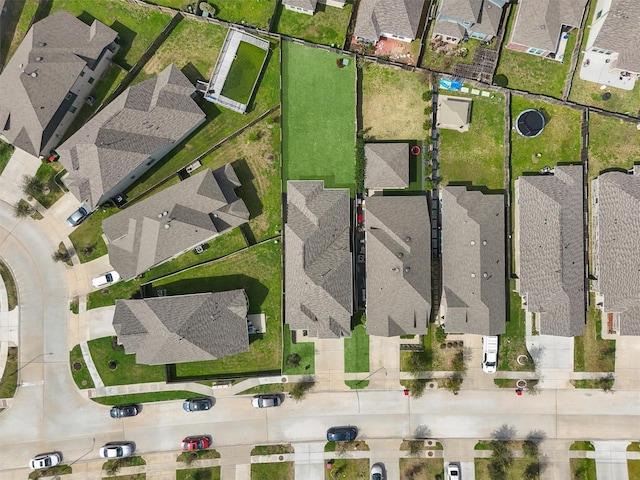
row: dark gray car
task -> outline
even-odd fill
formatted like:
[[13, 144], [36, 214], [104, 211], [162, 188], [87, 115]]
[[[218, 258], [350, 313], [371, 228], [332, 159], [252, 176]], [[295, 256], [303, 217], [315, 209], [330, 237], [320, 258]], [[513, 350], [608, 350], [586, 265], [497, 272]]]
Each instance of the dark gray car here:
[[115, 419], [127, 417], [132, 417], [137, 415], [140, 410], [140, 406], [133, 404], [128, 405], [113, 406], [110, 411], [110, 416]]
[[183, 409], [188, 412], [200, 411], [204, 411], [208, 410], [212, 407], [213, 403], [211, 399], [207, 397], [201, 397], [199, 398], [192, 398], [188, 399], [183, 402]]
[[327, 430], [327, 441], [353, 441], [357, 438], [358, 432], [357, 427], [353, 426], [340, 426], [338, 427], [332, 427]]

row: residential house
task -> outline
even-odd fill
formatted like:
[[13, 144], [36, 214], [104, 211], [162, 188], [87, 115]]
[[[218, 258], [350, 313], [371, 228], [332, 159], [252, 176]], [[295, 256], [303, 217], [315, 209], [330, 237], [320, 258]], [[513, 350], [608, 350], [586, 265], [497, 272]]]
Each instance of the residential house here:
[[483, 41], [490, 41], [497, 35], [502, 18], [503, 8], [508, 0], [442, 0], [437, 14], [432, 37], [440, 36], [444, 41], [456, 43], [466, 38], [472, 38]]
[[586, 303], [585, 292], [585, 242], [583, 198], [584, 190], [582, 165], [570, 166], [557, 166], [548, 174], [542, 175], [522, 176], [515, 180], [515, 253], [517, 281], [515, 286], [523, 299], [523, 304], [534, 316], [536, 329], [542, 334], [561, 336], [578, 336], [584, 333]]
[[517, 5], [516, 17], [511, 29], [511, 35], [506, 47], [512, 50], [529, 53], [535, 55], [561, 60], [564, 53], [564, 48], [566, 44], [566, 36], [572, 29], [580, 27], [587, 0], [520, 0]]
[[442, 229], [442, 294], [440, 310], [440, 320], [448, 333], [464, 333], [482, 335], [498, 335], [505, 332], [507, 291], [506, 283], [504, 195], [500, 194], [485, 194], [477, 190], [469, 190], [463, 186], [448, 186], [441, 189]]
[[148, 270], [206, 242], [248, 221], [249, 213], [243, 201], [236, 196], [235, 189], [241, 186], [231, 163], [212, 171], [208, 169], [167, 188], [103, 220], [102, 225], [107, 242], [110, 263], [123, 279], [128, 280]]
[[116, 42], [117, 32], [95, 19], [90, 26], [65, 11], [61, 10], [37, 22], [32, 26], [0, 75], [0, 134], [16, 147], [36, 156], [49, 154], [53, 148], [59, 144], [64, 134], [91, 92], [111, 63], [111, 59], [118, 49]]
[[285, 319], [291, 330], [300, 332], [302, 336], [325, 338], [350, 337], [353, 304], [352, 257], [350, 245], [350, 195], [348, 189], [325, 189], [323, 181], [303, 181], [287, 181], [287, 203], [284, 242], [285, 250]]
[[206, 116], [194, 100], [195, 88], [175, 65], [171, 65], [158, 75], [128, 88], [60, 146], [56, 150], [60, 157], [59, 161], [69, 173], [63, 179], [65, 184], [74, 195], [90, 209], [96, 208], [124, 191], [206, 120]]
[[366, 43], [375, 43], [382, 37], [394, 39], [409, 43], [417, 38], [419, 28], [422, 18], [426, 0], [360, 0], [357, 13], [354, 34], [357, 40]]
[[426, 334], [431, 310], [431, 270], [430, 266], [431, 250], [431, 231], [429, 215], [429, 208], [426, 196], [384, 196], [374, 195], [366, 199], [365, 235], [367, 252], [366, 259], [366, 328], [368, 334], [387, 337], [411, 334]]
[[240, 289], [223, 292], [158, 297], [135, 300], [117, 300], [112, 324], [116, 332], [118, 343], [124, 346], [125, 354], [135, 354], [136, 364], [159, 365], [212, 360], [249, 351], [249, 345], [247, 321], [248, 301], [245, 291]]
[[[640, 74], [640, 36], [637, 29], [640, 24], [640, 3], [636, 0], [599, 0], [596, 5], [594, 18], [592, 22], [587, 43], [585, 56], [581, 70], [580, 77], [586, 80], [610, 85], [632, 91], [636, 79]], [[602, 72], [593, 72], [593, 70], [602, 70]]]
[[285, 8], [285, 9], [310, 15], [314, 15], [316, 8], [318, 3], [339, 8], [344, 8], [347, 0], [282, 0], [282, 4]]
[[609, 330], [624, 335], [640, 335], [640, 258], [637, 253], [640, 249], [640, 172], [640, 166], [636, 165], [629, 173], [615, 172], [604, 173], [592, 181], [592, 206], [593, 256], [596, 279], [593, 283], [593, 288], [596, 292], [596, 302], [606, 316]]
[[440, 94], [438, 97], [438, 103], [436, 125], [438, 128], [442, 128], [456, 130], [462, 132], [468, 131], [471, 118], [472, 99], [458, 96], [450, 96]]
[[373, 190], [392, 189], [406, 189], [409, 185], [409, 143], [366, 143], [364, 149], [364, 153], [366, 161], [364, 187]]

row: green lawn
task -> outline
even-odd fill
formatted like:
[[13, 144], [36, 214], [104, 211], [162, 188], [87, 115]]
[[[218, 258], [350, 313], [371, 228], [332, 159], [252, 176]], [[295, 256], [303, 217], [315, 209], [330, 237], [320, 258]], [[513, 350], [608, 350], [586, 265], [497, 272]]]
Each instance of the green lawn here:
[[569, 35], [564, 55], [565, 59], [563, 63], [550, 59], [543, 58], [527, 53], [513, 51], [505, 48], [509, 41], [511, 28], [514, 22], [517, 7], [513, 4], [511, 13], [506, 33], [505, 33], [496, 74], [501, 74], [507, 76], [509, 88], [547, 95], [558, 98], [562, 98], [565, 81], [569, 73], [571, 57], [577, 40], [578, 30], [574, 29]]
[[12, 398], [14, 395], [17, 388], [17, 382], [18, 376], [16, 373], [18, 366], [17, 348], [9, 348], [6, 364], [2, 377], [0, 377], [0, 398]]
[[251, 463], [251, 480], [294, 480], [294, 462], [281, 462], [279, 463]]
[[[515, 95], [511, 98], [511, 113], [513, 123], [521, 111], [532, 108], [537, 109], [543, 113], [547, 123], [543, 131], [537, 138], [527, 138], [520, 136], [514, 129], [511, 136], [511, 174], [512, 182], [525, 172], [537, 172], [546, 165], [553, 167], [559, 163], [580, 163], [581, 133], [581, 112], [567, 107], [558, 106], [543, 102], [529, 100]], [[535, 157], [539, 152], [542, 157]]]
[[[112, 337], [104, 337], [87, 342], [88, 343], [92, 358], [100, 376], [106, 386], [115, 385], [121, 385], [154, 382], [163, 382], [166, 380], [165, 369], [163, 365], [156, 365], [152, 366], [139, 364], [135, 363], [135, 354], [125, 354], [123, 346], [115, 350], [112, 345]], [[115, 370], [110, 369], [108, 364], [112, 360], [118, 362]]]
[[640, 452], [640, 442], [632, 442], [628, 445], [627, 450], [627, 451], [634, 452]]
[[[62, 475], [72, 474], [72, 469], [71, 465], [62, 464], [52, 467], [30, 472], [28, 478], [32, 480], [38, 479], [44, 476], [52, 478], [58, 478]], [[110, 477], [115, 479], [118, 477]]]
[[[583, 480], [596, 480], [596, 464], [595, 459], [583, 458], [570, 458], [570, 465], [572, 474], [572, 478]], [[635, 478], [630, 476], [630, 479]]]
[[[70, 352], [70, 366], [73, 378], [79, 389], [94, 388], [94, 383], [84, 361], [80, 347], [80, 345], [76, 345]], [[77, 363], [80, 363], [80, 369], [76, 370], [73, 365]]]
[[190, 480], [194, 479], [201, 480], [220, 480], [220, 466], [215, 467], [199, 468], [176, 470], [176, 480]]
[[177, 376], [206, 375], [228, 375], [238, 373], [268, 371], [280, 371], [282, 358], [281, 348], [282, 330], [281, 297], [281, 245], [271, 242], [251, 248], [231, 257], [212, 264], [202, 266], [154, 283], [153, 288], [165, 288], [169, 295], [221, 291], [244, 288], [249, 298], [249, 313], [264, 313], [267, 318], [267, 334], [251, 336], [249, 352], [212, 361], [177, 364], [176, 369]]
[[107, 254], [107, 247], [102, 237], [102, 220], [118, 212], [118, 208], [111, 206], [102, 206], [94, 211], [85, 221], [75, 228], [69, 237], [77, 253], [81, 263], [88, 262]]
[[142, 466], [146, 465], [146, 461], [140, 456], [133, 456], [131, 457], [123, 457], [123, 458], [107, 460], [103, 465], [103, 470], [108, 470], [115, 462], [121, 467], [127, 467]]
[[283, 141], [284, 179], [323, 179], [326, 187], [347, 187], [354, 191], [355, 107], [355, 63], [353, 58], [349, 58], [349, 65], [339, 69], [335, 61], [342, 57], [325, 51], [283, 41], [282, 64], [283, 98], [282, 113], [284, 122]]
[[186, 461], [189, 456], [196, 455], [197, 460], [201, 460], [210, 459], [220, 458], [221, 454], [214, 449], [209, 449], [205, 450], [187, 452], [184, 452], [179, 455], [178, 456], [176, 461]]
[[400, 458], [400, 480], [432, 480], [436, 478], [444, 478], [444, 462], [442, 458]]
[[627, 459], [629, 480], [635, 480], [640, 479], [640, 460], [628, 460]]
[[126, 282], [122, 281], [116, 283], [106, 288], [91, 292], [87, 296], [87, 309], [99, 308], [106, 306], [115, 305], [116, 299], [123, 299], [140, 298], [140, 280], [137, 278]]
[[595, 451], [595, 448], [593, 444], [589, 441], [576, 441], [571, 444], [571, 445], [569, 449], [571, 451]]
[[344, 369], [345, 373], [350, 373], [369, 372], [370, 368], [369, 359], [369, 337], [366, 332], [366, 327], [362, 324], [355, 327], [352, 332], [350, 338], [344, 338]]
[[276, 0], [216, 0], [208, 3], [214, 4], [217, 9], [217, 17], [218, 19], [234, 23], [245, 23], [265, 29], [269, 27], [269, 21], [273, 14], [276, 6]]
[[247, 42], [241, 41], [222, 89], [221, 95], [243, 104], [247, 104], [251, 97], [254, 85], [260, 73], [265, 57], [268, 52], [257, 46]]
[[[252, 102], [246, 114], [242, 115], [198, 98], [198, 104], [206, 114], [207, 120], [195, 133], [160, 161], [127, 192], [128, 198], [134, 198], [187, 165], [219, 141], [240, 129], [279, 103], [279, 52], [276, 44], [272, 43], [272, 48]], [[182, 51], [181, 42], [173, 42], [170, 54], [161, 49], [155, 55], [163, 55], [164, 61], [174, 61], [184, 65], [183, 69], [188, 75], [197, 76], [190, 64], [192, 57], [200, 58], [202, 47], [198, 45]], [[219, 38], [218, 51], [222, 44], [225, 30], [211, 25], [210, 35]], [[217, 53], [211, 49], [210, 60], [212, 70]], [[207, 32], [202, 30], [207, 45], [211, 40], [206, 37]], [[159, 62], [158, 67], [165, 68], [167, 63]], [[171, 34], [163, 46], [171, 40]], [[155, 63], [156, 56], [149, 61]], [[201, 52], [194, 55], [193, 51]]]
[[[332, 462], [332, 469], [325, 469], [325, 480], [333, 480], [337, 478], [343, 479], [362, 479], [369, 475], [369, 459], [351, 459], [340, 458], [328, 461], [327, 463]], [[334, 473], [339, 471], [339, 474]]]
[[10, 3], [11, 7], [9, 14], [9, 18], [3, 28], [2, 36], [0, 38], [0, 56], [6, 65], [26, 34], [29, 25], [37, 9], [39, 0], [24, 0]]
[[0, 259], [0, 275], [3, 280], [7, 294], [7, 301], [6, 310], [11, 311], [17, 306], [18, 302], [18, 295], [16, 283], [12, 273], [8, 266]]
[[[525, 478], [524, 474], [528, 466], [531, 462], [531, 460], [524, 458], [514, 458], [512, 464], [505, 469], [507, 474], [506, 479], [512, 480], [520, 480]], [[490, 475], [488, 468], [491, 459], [479, 458], [475, 458], [475, 480], [493, 480]], [[534, 477], [528, 477], [534, 480], [539, 479], [539, 475]], [[588, 480], [592, 480], [590, 476]], [[571, 459], [572, 462], [575, 459]]]
[[459, 132], [454, 130], [440, 129], [440, 141], [439, 158], [443, 185], [460, 182], [472, 182], [474, 186], [483, 186], [493, 190], [504, 190], [504, 97], [499, 94], [492, 94], [492, 98], [473, 96], [472, 112], [469, 132]]
[[193, 0], [156, 0], [152, 3], [158, 4], [157, 5], [175, 9], [178, 10], [184, 10], [188, 4], [193, 4]]
[[[304, 342], [292, 343], [291, 334], [288, 324], [285, 324], [283, 328], [283, 374], [288, 375], [312, 375], [315, 371], [315, 346], [314, 342]], [[298, 367], [291, 367], [287, 365], [287, 359], [290, 354], [299, 354], [300, 360]]]
[[589, 119], [589, 180], [593, 179], [606, 170], [614, 168], [628, 170], [632, 168], [635, 163], [640, 163], [640, 135], [637, 130], [635, 122], [627, 122], [590, 112]]
[[615, 340], [603, 340], [601, 334], [601, 311], [596, 308], [595, 303], [595, 296], [591, 293], [591, 306], [587, 313], [587, 322], [583, 336], [578, 336], [574, 338], [574, 371], [602, 372], [611, 372], [615, 371], [615, 352], [616, 344]]
[[342, 9], [318, 3], [316, 9], [315, 14], [311, 16], [288, 10], [283, 7], [279, 4], [278, 22], [276, 28], [277, 32], [284, 35], [301, 39], [318, 44], [334, 45], [341, 49], [344, 43], [351, 13], [352, 5], [348, 4]]
[[14, 147], [11, 145], [0, 140], [0, 175], [3, 172], [9, 161], [14, 151]]
[[163, 391], [143, 393], [114, 396], [109, 396], [92, 398], [94, 402], [104, 405], [115, 405], [136, 403], [136, 404], [157, 402], [164, 401], [181, 400], [196, 397], [201, 397], [201, 394], [188, 391], [173, 390], [169, 391]]
[[422, 75], [407, 71], [397, 67], [392, 67], [364, 61], [361, 73], [362, 83], [362, 106], [363, 125], [368, 141], [378, 140], [421, 139], [428, 137], [429, 133], [423, 129], [423, 124], [427, 117], [424, 113], [425, 107], [430, 106], [431, 102], [425, 102], [421, 100], [422, 94], [430, 88], [428, 82]]
[[518, 355], [525, 355], [530, 359], [526, 346], [525, 339], [525, 313], [521, 306], [521, 298], [519, 294], [514, 291], [515, 285], [515, 280], [510, 280], [509, 317], [506, 323], [506, 333], [500, 336], [498, 359], [498, 370], [503, 371], [534, 371], [533, 365], [532, 361], [522, 362], [526, 365], [520, 365], [517, 361]]
[[35, 176], [42, 181], [45, 186], [49, 188], [49, 193], [34, 195], [34, 198], [42, 205], [46, 208], [50, 208], [65, 192], [61, 186], [56, 182], [56, 178], [59, 178], [64, 175], [64, 167], [57, 162], [45, 162], [47, 163], [42, 163], [36, 172]]

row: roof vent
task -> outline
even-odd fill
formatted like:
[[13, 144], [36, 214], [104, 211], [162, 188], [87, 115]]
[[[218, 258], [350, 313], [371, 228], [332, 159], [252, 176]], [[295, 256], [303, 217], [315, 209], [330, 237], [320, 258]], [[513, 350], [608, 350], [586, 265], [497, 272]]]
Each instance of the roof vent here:
[[408, 266], [404, 268], [405, 273], [411, 272], [410, 271], [410, 266], [409, 268]]
[[36, 78], [38, 76], [37, 72], [33, 71], [35, 72], [32, 72], [28, 75], [31, 76], [32, 78]]
[[470, 243], [471, 246], [475, 246], [475, 241], [473, 240], [471, 240]]
[[170, 228], [170, 224], [169, 223], [165, 223], [164, 226], [165, 229], [169, 229]]
[[168, 215], [168, 211], [165, 211], [161, 214], [164, 216]]
[[158, 214], [158, 217], [159, 219], [163, 217], [163, 213], [162, 212]]
[[486, 278], [484, 279], [488, 278], [488, 273], [486, 272], [483, 273], [483, 278]]
[[487, 245], [487, 241], [485, 240], [483, 240], [482, 244], [486, 246]]
[[409, 236], [408, 235], [405, 239], [406, 243], [407, 242], [411, 241], [411, 237]]
[[40, 62], [44, 59], [40, 56], [39, 56], [34, 59], [38, 62]]
[[47, 45], [46, 42], [39, 42], [39, 46], [41, 47], [45, 47]]
[[475, 278], [476, 276], [476, 274], [472, 272], [471, 275], [472, 278]]
[[400, 252], [397, 254], [398, 258], [403, 258], [403, 254], [404, 253]]
[[393, 269], [392, 267], [392, 271], [397, 272], [399, 272], [399, 268], [398, 267], [394, 267]]

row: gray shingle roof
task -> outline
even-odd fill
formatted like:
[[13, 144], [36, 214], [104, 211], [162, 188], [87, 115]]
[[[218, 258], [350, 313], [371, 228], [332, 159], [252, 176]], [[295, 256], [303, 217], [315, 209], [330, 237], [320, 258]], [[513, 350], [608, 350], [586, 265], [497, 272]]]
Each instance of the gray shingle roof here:
[[361, 0], [359, 4], [354, 32], [354, 36], [372, 41], [377, 41], [381, 34], [385, 33], [415, 39], [424, 8], [425, 0]]
[[474, 24], [471, 29], [472, 31], [489, 35], [494, 36], [496, 35], [499, 29], [502, 17], [503, 9], [499, 4], [499, 2], [494, 3], [488, 0], [485, 0], [482, 6], [482, 9], [479, 21]]
[[283, 5], [287, 5], [295, 7], [301, 8], [312, 11], [316, 11], [315, 10], [317, 4], [317, 0], [282, 0]]
[[547, 51], [555, 52], [560, 37], [562, 25], [566, 25], [574, 27], [580, 27], [582, 16], [587, 0], [520, 0], [517, 6], [518, 10], [515, 23], [512, 29], [510, 42]]
[[443, 0], [440, 9], [434, 29], [434, 35], [441, 35], [462, 38], [465, 33], [465, 28], [457, 22], [468, 22], [473, 25], [468, 29], [471, 32], [476, 32], [492, 36], [497, 34], [502, 16], [503, 3], [499, 0]]
[[110, 263], [123, 279], [127, 280], [176, 255], [246, 222], [249, 218], [249, 213], [243, 201], [236, 196], [234, 189], [241, 185], [231, 165], [227, 164], [213, 172], [208, 169], [162, 191], [102, 221], [102, 225], [106, 237]]
[[136, 363], [152, 365], [211, 360], [249, 351], [247, 319], [248, 302], [244, 289], [223, 292], [161, 297], [138, 300], [117, 300], [112, 323], [120, 344], [124, 345], [126, 354], [136, 354]]
[[640, 24], [640, 2], [636, 0], [612, 0], [609, 10], [592, 46], [620, 53], [616, 63], [616, 68], [640, 73], [640, 36], [637, 29]]
[[[0, 75], [0, 132], [17, 147], [34, 155], [49, 154], [41, 151], [49, 139], [42, 138], [46, 129], [82, 71], [88, 64], [91, 69], [104, 50], [115, 41], [118, 33], [96, 20], [89, 26], [65, 11], [61, 10], [34, 24]], [[8, 122], [9, 130], [3, 130]]]
[[350, 247], [350, 198], [348, 189], [324, 189], [324, 181], [287, 181], [287, 212], [285, 230], [285, 318], [292, 330], [307, 330], [310, 337], [332, 338], [350, 335], [353, 305], [352, 258]]
[[433, 33], [434, 31], [434, 36], [438, 35], [451, 37], [460, 39], [464, 37], [466, 33], [466, 29], [459, 24], [455, 22], [437, 20], [435, 23]]
[[484, 0], [442, 0], [439, 13], [441, 15], [475, 23], [480, 15], [481, 8]]
[[553, 175], [520, 176], [515, 183], [516, 232], [519, 260], [519, 287], [521, 295], [526, 296], [528, 311], [537, 313], [540, 320], [540, 333], [561, 336], [583, 335], [585, 319], [585, 281], [583, 203], [583, 166], [557, 166]]
[[178, 141], [194, 127], [204, 121], [205, 115], [191, 96], [196, 91], [187, 78], [175, 65], [171, 64], [157, 76], [128, 88], [59, 147], [55, 150], [60, 154], [60, 162], [70, 174], [65, 178], [65, 183], [73, 194], [91, 208], [96, 207], [104, 194], [113, 188], [151, 157], [160, 160], [154, 153]]
[[603, 311], [607, 313], [618, 313], [620, 318], [620, 333], [624, 335], [640, 335], [640, 258], [638, 254], [640, 249], [640, 170], [637, 166], [633, 175], [617, 172], [604, 173], [592, 181], [592, 218], [594, 245], [594, 260], [597, 280], [594, 284], [595, 290], [604, 297]]
[[467, 131], [471, 115], [471, 111], [472, 99], [464, 97], [443, 95], [441, 93], [438, 97], [437, 121], [436, 125], [440, 128], [448, 128], [463, 131]]
[[408, 188], [409, 184], [409, 143], [367, 143], [364, 148], [366, 163], [365, 188], [370, 189], [381, 189], [385, 188], [394, 189]]
[[366, 199], [366, 288], [367, 296], [366, 323], [367, 331], [370, 335], [385, 336], [397, 336], [407, 334], [425, 334], [431, 311], [431, 291], [430, 240], [431, 236], [428, 204], [425, 196], [380, 196], [374, 195]]
[[447, 332], [479, 334], [480, 335], [498, 335], [504, 333], [506, 317], [506, 294], [504, 195], [498, 194], [490, 194], [486, 195], [479, 191], [468, 190], [462, 186], [448, 186], [441, 189], [442, 219], [442, 274], [443, 286], [442, 309], [445, 316], [444, 323]]

